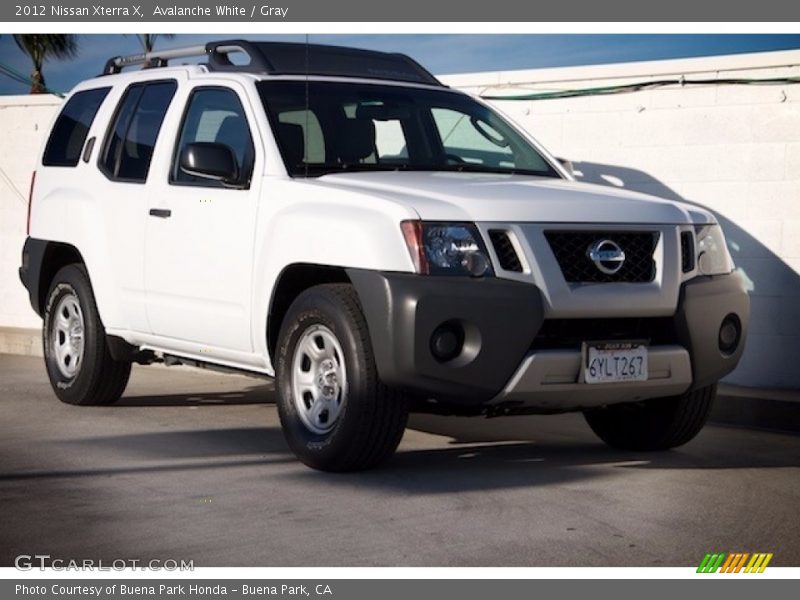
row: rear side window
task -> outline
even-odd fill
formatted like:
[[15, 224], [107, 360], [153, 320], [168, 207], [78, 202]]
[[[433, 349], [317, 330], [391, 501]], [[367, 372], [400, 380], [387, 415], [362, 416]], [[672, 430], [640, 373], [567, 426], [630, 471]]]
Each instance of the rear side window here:
[[148, 174], [153, 152], [164, 117], [177, 88], [175, 81], [160, 81], [156, 82], [131, 85], [126, 91], [121, 101], [110, 129], [100, 161], [100, 167], [110, 178], [129, 182], [145, 182]]
[[43, 162], [44, 166], [58, 166], [73, 167], [77, 165], [89, 130], [99, 108], [109, 91], [110, 87], [105, 87], [77, 92], [66, 102], [54, 125], [44, 151]]

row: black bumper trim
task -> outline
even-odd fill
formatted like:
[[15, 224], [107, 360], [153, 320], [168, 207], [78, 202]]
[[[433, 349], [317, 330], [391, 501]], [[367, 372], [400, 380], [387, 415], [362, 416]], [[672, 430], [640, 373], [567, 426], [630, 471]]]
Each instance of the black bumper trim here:
[[[743, 353], [746, 340], [749, 321], [750, 301], [742, 276], [736, 272], [726, 275], [697, 277], [683, 284], [675, 319], [676, 329], [679, 341], [689, 352], [691, 357], [693, 381], [691, 389], [697, 389], [716, 382], [729, 373], [736, 367]], [[719, 331], [723, 320], [729, 313], [737, 316], [741, 325], [741, 335], [736, 350], [728, 356], [719, 350]]]
[[[540, 290], [535, 285], [494, 278], [473, 279], [459, 277], [427, 276], [349, 269], [348, 274], [358, 294], [368, 325], [380, 377], [388, 385], [399, 386], [445, 401], [453, 401], [463, 405], [475, 405], [489, 400], [500, 392], [522, 362], [543, 320], [543, 304]], [[460, 320], [479, 333], [479, 350], [472, 360], [441, 363], [432, 356], [429, 345], [431, 334], [442, 322]]]
[[[368, 326], [380, 378], [388, 385], [403, 387], [424, 396], [435, 398], [447, 404], [478, 406], [490, 400], [502, 391], [532, 348], [532, 344], [544, 321], [544, 309], [540, 290], [531, 284], [493, 278], [475, 279], [456, 277], [439, 277], [349, 269], [348, 274], [359, 296]], [[745, 343], [749, 318], [749, 298], [740, 275], [734, 274], [696, 278], [682, 285], [678, 309], [672, 318], [678, 342], [690, 352], [694, 389], [714, 383], [732, 371], [740, 360]], [[455, 319], [470, 323], [480, 334], [480, 350], [472, 360], [440, 363], [432, 356], [429, 345], [431, 334], [441, 323]], [[718, 349], [719, 326], [728, 314], [736, 314], [742, 327], [739, 345], [732, 354], [726, 356]]]
[[45, 253], [48, 243], [48, 241], [27, 237], [22, 252], [22, 263], [19, 269], [19, 276], [22, 283], [28, 291], [31, 305], [34, 311], [40, 316], [42, 316], [41, 296], [39, 289]]

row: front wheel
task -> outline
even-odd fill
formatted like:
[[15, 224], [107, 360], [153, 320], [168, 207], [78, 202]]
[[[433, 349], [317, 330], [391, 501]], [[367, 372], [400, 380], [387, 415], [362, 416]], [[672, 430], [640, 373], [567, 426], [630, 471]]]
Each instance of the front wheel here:
[[693, 439], [705, 425], [716, 395], [716, 384], [677, 396], [660, 398], [637, 403], [619, 404], [585, 411], [584, 415], [591, 428], [606, 444], [620, 449], [646, 451], [664, 450], [683, 445]]
[[59, 399], [65, 403], [81, 405], [103, 405], [112, 403], [119, 399], [127, 384], [131, 370], [131, 362], [116, 361], [111, 357], [106, 340], [105, 331], [97, 309], [88, 275], [83, 265], [73, 264], [64, 267], [57, 272], [50, 286], [44, 317], [43, 334], [43, 344], [46, 368], [52, 388]]
[[279, 335], [276, 374], [279, 417], [289, 446], [301, 461], [313, 468], [326, 471], [350, 471], [367, 469], [383, 462], [391, 456], [401, 440], [408, 417], [408, 405], [405, 395], [382, 384], [378, 377], [366, 323], [353, 287], [345, 284], [325, 284], [308, 289], [295, 300], [284, 320]]

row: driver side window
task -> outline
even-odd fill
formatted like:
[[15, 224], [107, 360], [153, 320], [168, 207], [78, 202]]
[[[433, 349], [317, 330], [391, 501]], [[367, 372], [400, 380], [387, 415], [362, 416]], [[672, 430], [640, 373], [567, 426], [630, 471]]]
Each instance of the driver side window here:
[[484, 121], [471, 119], [470, 115], [455, 110], [440, 108], [431, 108], [431, 114], [435, 123], [449, 164], [471, 164], [495, 167], [514, 168], [516, 164], [514, 153], [505, 138], [489, 124]]
[[232, 89], [216, 88], [198, 88], [190, 96], [177, 143], [170, 180], [170, 183], [210, 186], [220, 186], [220, 183], [191, 175], [180, 169], [180, 155], [186, 145], [197, 142], [211, 142], [227, 145], [233, 152], [236, 159], [241, 181], [248, 188], [252, 174], [254, 158], [254, 148], [247, 119], [238, 96]]

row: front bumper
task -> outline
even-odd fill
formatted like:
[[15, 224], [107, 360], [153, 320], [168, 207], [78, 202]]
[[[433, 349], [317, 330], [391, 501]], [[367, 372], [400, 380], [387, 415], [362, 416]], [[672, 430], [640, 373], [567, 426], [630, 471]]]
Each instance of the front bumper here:
[[692, 375], [690, 355], [686, 349], [677, 345], [651, 346], [648, 351], [649, 377], [647, 381], [588, 385], [580, 381], [582, 355], [580, 351], [564, 350], [539, 351], [528, 354], [508, 385], [487, 404], [499, 414], [523, 407], [535, 407], [541, 412], [561, 412], [565, 410], [577, 410], [616, 403], [638, 401], [651, 398], [682, 394], [692, 385]]
[[[544, 318], [543, 302], [538, 288], [528, 284], [493, 278], [473, 279], [465, 277], [424, 276], [351, 269], [348, 274], [357, 291], [367, 322], [380, 378], [388, 385], [403, 387], [423, 395], [463, 405], [478, 405], [495, 396], [511, 377], [524, 357]], [[460, 321], [475, 334], [470, 341], [476, 354], [471, 360], [442, 363], [436, 360], [430, 349], [431, 336], [438, 326], [449, 321]]]
[[[695, 278], [682, 285], [678, 307], [671, 319], [675, 340], [649, 347], [650, 376], [647, 381], [588, 385], [580, 381], [581, 353], [578, 348], [531, 349], [545, 318], [541, 290], [530, 284], [494, 278], [433, 277], [350, 269], [348, 273], [358, 293], [369, 328], [379, 373], [385, 384], [404, 387], [422, 396], [461, 406], [483, 406], [497, 412], [531, 409], [543, 412], [556, 412], [678, 394], [716, 382], [734, 369], [741, 358], [749, 319], [749, 299], [739, 274]], [[456, 320], [472, 330], [473, 355], [443, 363], [431, 353], [430, 338], [440, 324]], [[726, 355], [719, 350], [718, 337], [722, 320], [733, 313], [741, 324], [740, 341], [735, 351]]]

